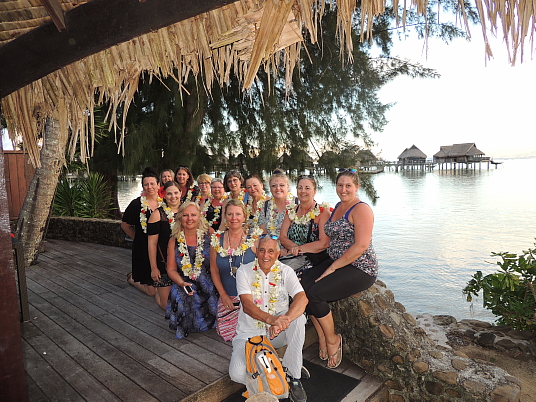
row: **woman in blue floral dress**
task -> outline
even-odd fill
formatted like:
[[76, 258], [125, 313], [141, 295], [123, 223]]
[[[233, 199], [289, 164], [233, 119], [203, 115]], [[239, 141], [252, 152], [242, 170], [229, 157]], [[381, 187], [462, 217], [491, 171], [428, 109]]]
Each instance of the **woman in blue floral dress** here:
[[218, 297], [210, 273], [209, 263], [210, 253], [210, 243], [207, 224], [201, 217], [201, 212], [199, 206], [193, 202], [185, 202], [180, 206], [176, 219], [176, 223], [168, 247], [168, 257], [167, 270], [169, 278], [174, 282], [170, 293], [165, 316], [169, 321], [169, 328], [174, 330], [178, 339], [182, 339], [192, 332], [202, 332], [214, 327], [216, 320]]

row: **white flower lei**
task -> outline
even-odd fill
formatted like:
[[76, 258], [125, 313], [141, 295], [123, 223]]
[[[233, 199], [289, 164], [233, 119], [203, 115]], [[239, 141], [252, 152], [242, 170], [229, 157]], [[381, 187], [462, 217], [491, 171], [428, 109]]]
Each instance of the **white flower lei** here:
[[248, 239], [237, 248], [235, 249], [230, 248], [225, 250], [220, 244], [220, 238], [224, 231], [217, 231], [212, 234], [211, 239], [211, 245], [215, 250], [221, 257], [236, 256], [241, 256], [247, 249], [252, 247], [262, 233], [262, 229], [258, 227], [253, 230], [249, 239]]
[[328, 202], [324, 202], [319, 205], [317, 203], [313, 210], [308, 212], [302, 216], [298, 216], [295, 208], [288, 211], [289, 219], [293, 222], [297, 224], [304, 225], [318, 216], [326, 209], [329, 210], [330, 206]]
[[[203, 206], [203, 208], [201, 212], [201, 214], [206, 221], [206, 217], [208, 210], [212, 204], [213, 199], [212, 194], [207, 200]], [[210, 227], [217, 221], [220, 216], [222, 205], [221, 205], [214, 207], [214, 218], [209, 222], [207, 222], [209, 227]], [[220, 200], [220, 202], [223, 202], [227, 197], [225, 194]]]
[[[143, 194], [140, 197], [141, 204], [140, 217], [140, 221], [141, 227], [144, 233], [147, 233], [147, 219], [146, 212], [151, 209], [150, 208], [145, 193], [141, 193]], [[163, 199], [159, 197], [157, 198], [158, 206], [158, 207], [162, 206]]]
[[166, 214], [171, 231], [172, 233], [175, 226], [175, 214], [170, 207], [166, 204], [166, 205], [163, 209]]
[[[246, 229], [253, 227], [257, 227], [262, 207], [267, 198], [267, 197], [263, 191], [261, 198], [257, 202], [254, 209], [252, 203], [253, 202], [252, 197], [248, 202], [246, 206]], [[254, 211], [253, 218], [249, 218], [252, 214], [253, 209]]]
[[[237, 198], [238, 200], [243, 202], [245, 197], [246, 190], [243, 188], [242, 188]], [[231, 192], [229, 192], [228, 197], [231, 198]]]
[[181, 264], [181, 268], [184, 275], [194, 280], [198, 278], [201, 272], [204, 259], [204, 257], [202, 253], [203, 249], [203, 241], [204, 233], [201, 229], [197, 229], [197, 233], [196, 248], [194, 264], [192, 265], [185, 238], [184, 231], [181, 231], [177, 239], [179, 253], [180, 251], [179, 257], [182, 257]]
[[[281, 262], [276, 261], [270, 270], [273, 282], [269, 282], [269, 296], [268, 313], [272, 315], [276, 313], [275, 305], [279, 297], [279, 284], [281, 280], [280, 266]], [[252, 295], [253, 301], [256, 306], [262, 310], [263, 299], [262, 296], [262, 271], [258, 264], [258, 259], [256, 258], [254, 262], [255, 280], [252, 284], [253, 288]], [[257, 328], [263, 328], [267, 326], [267, 324], [259, 320], [255, 320]]]
[[194, 185], [193, 183], [187, 191], [187, 194], [185, 199], [184, 202], [184, 203], [187, 202], [191, 201], [191, 200], [193, 193]]
[[[268, 214], [267, 218], [269, 218], [268, 221], [267, 228], [270, 234], [275, 235], [279, 235], [276, 232], [276, 215], [274, 212], [276, 202], [273, 197], [269, 200]], [[296, 206], [294, 202], [294, 196], [289, 192], [286, 198], [286, 212], [293, 210]]]

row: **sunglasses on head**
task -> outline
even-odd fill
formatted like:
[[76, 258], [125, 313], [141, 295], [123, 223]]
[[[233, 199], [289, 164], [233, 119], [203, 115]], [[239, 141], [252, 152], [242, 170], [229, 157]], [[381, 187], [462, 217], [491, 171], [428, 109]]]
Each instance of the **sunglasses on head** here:
[[340, 172], [338, 173], [347, 171], [353, 173], [357, 173], [357, 169], [353, 168], [340, 168], [338, 171]]
[[302, 179], [310, 179], [314, 180], [315, 179], [314, 175], [299, 175], [297, 179], [298, 179], [298, 181]]
[[269, 234], [263, 234], [258, 238], [263, 238], [268, 237], [274, 240], [278, 240], [279, 237], [277, 235]]

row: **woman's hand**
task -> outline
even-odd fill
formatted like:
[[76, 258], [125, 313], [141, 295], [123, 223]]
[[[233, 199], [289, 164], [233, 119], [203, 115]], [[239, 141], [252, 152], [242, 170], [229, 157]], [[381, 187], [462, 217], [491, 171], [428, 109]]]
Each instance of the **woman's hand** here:
[[297, 255], [303, 254], [303, 250], [302, 250], [301, 246], [295, 246], [290, 249], [290, 253], [294, 255], [295, 256], [299, 256]]
[[152, 268], [151, 271], [151, 279], [152, 277], [153, 281], [158, 282], [160, 281], [161, 277], [160, 271], [156, 268]]
[[234, 306], [234, 305], [231, 298], [226, 294], [220, 294], [220, 297], [224, 306], [229, 310], [233, 310], [238, 308], [240, 307]]
[[327, 276], [335, 272], [336, 269], [332, 267], [334, 266], [332, 265], [330, 265], [324, 272], [315, 282], [318, 282]]

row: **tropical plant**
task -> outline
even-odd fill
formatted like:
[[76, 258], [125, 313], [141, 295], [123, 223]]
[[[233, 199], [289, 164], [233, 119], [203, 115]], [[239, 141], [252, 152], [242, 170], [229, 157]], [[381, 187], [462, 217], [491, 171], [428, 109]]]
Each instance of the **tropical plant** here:
[[111, 198], [105, 181], [103, 175], [96, 173], [90, 173], [87, 178], [78, 179], [71, 184], [66, 177], [62, 178], [59, 182], [56, 191], [53, 208], [53, 214], [61, 216], [72, 216], [88, 218], [108, 218], [111, 205]]
[[55, 195], [52, 213], [56, 216], [77, 216], [75, 212], [79, 210], [81, 202], [81, 194], [78, 184], [77, 186], [74, 182], [73, 185], [65, 175], [58, 183]]
[[492, 256], [501, 258], [496, 263], [500, 266], [501, 270], [492, 274], [484, 275], [481, 270], [476, 272], [463, 290], [468, 302], [472, 302], [474, 296], [482, 292], [484, 308], [488, 309], [498, 317], [497, 323], [509, 325], [514, 329], [536, 331], [536, 248], [529, 249], [518, 255], [506, 252], [492, 253]]

